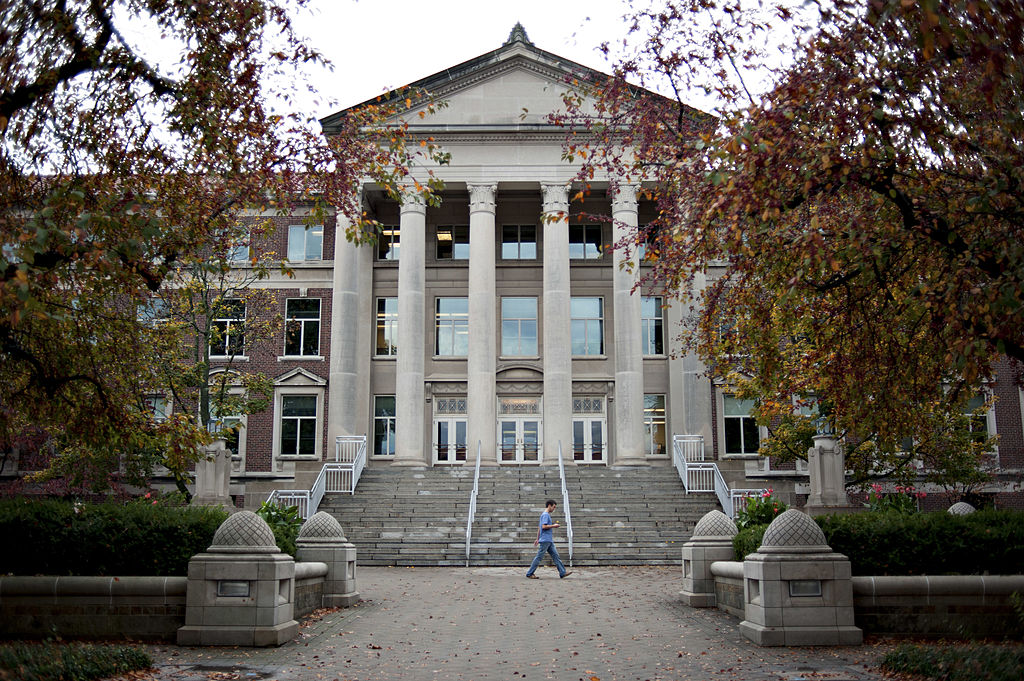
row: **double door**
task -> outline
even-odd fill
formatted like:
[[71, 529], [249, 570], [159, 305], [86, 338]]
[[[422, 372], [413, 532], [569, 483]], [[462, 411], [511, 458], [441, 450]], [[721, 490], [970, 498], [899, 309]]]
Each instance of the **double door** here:
[[498, 420], [498, 454], [500, 463], [516, 464], [539, 463], [541, 459], [541, 419], [536, 416], [500, 416]]

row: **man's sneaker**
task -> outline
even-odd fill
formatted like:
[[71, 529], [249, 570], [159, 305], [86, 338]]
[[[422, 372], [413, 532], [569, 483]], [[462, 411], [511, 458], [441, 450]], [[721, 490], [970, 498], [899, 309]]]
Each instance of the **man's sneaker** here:
[[560, 575], [560, 578], [564, 578], [572, 574], [572, 571], [566, 571], [564, 574]]
[[530, 574], [526, 575], [526, 578], [531, 579], [539, 579], [539, 577], [537, 575], [533, 574]]

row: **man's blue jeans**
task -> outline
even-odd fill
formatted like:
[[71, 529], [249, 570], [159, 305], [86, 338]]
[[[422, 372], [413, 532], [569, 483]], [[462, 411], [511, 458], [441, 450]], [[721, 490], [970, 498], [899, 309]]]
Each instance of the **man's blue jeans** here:
[[550, 554], [561, 578], [567, 572], [554, 546], [554, 541], [540, 542], [538, 551], [529, 568], [527, 576], [533, 575], [545, 553]]

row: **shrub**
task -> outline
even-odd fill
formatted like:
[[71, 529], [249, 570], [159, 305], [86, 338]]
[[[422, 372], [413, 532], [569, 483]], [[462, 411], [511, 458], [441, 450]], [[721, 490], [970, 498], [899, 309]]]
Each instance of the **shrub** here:
[[0, 678], [10, 678], [25, 681], [86, 681], [118, 675], [151, 667], [153, 662], [145, 652], [128, 646], [30, 644], [0, 645]]
[[915, 674], [937, 681], [1018, 681], [1024, 669], [1024, 650], [1018, 647], [986, 646], [926, 646], [903, 644], [886, 654], [881, 663], [882, 667], [893, 672]]
[[274, 534], [276, 544], [281, 551], [295, 557], [297, 550], [296, 541], [303, 522], [298, 513], [298, 506], [283, 507], [264, 501], [257, 512], [269, 525]]
[[0, 553], [0, 574], [35, 575], [186, 575], [189, 558], [209, 547], [216, 530], [227, 516], [223, 510], [203, 507], [175, 507], [145, 502], [86, 504], [52, 500], [0, 499], [0, 536], [4, 537], [6, 545], [25, 549]]
[[764, 534], [768, 527], [768, 524], [762, 524], [749, 526], [739, 531], [733, 539], [733, 546], [736, 560], [741, 561], [749, 554], [757, 551], [762, 542]]
[[770, 524], [775, 517], [787, 510], [787, 505], [779, 499], [774, 497], [772, 489], [768, 489], [758, 497], [752, 497], [748, 499], [745, 507], [736, 514], [736, 525], [740, 529], [756, 525]]
[[894, 493], [888, 494], [884, 493], [881, 485], [876, 483], [871, 485], [866, 505], [870, 511], [877, 512], [889, 511], [907, 514], [917, 512], [920, 499], [925, 498], [926, 493], [917, 491], [914, 487], [896, 485]]

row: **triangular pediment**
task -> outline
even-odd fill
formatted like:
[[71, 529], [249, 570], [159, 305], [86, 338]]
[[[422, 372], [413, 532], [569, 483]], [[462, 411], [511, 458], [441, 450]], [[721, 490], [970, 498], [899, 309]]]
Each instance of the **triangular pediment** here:
[[316, 386], [321, 387], [326, 386], [327, 381], [321, 377], [301, 368], [295, 368], [275, 378], [274, 382], [275, 386]]

